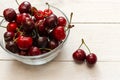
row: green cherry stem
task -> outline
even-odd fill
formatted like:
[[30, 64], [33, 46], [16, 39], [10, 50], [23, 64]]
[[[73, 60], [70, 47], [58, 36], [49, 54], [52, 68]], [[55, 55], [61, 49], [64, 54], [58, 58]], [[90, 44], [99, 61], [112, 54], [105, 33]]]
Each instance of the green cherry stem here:
[[0, 26], [0, 27], [5, 28], [7, 27], [4, 26]]
[[88, 50], [90, 54], [91, 52], [89, 48], [85, 42], [83, 38], [82, 41], [82, 45], [83, 43]]
[[75, 26], [73, 25], [71, 25], [73, 14], [73, 12], [71, 12], [70, 17], [70, 21], [66, 30], [65, 31], [69, 30], [71, 28]]
[[42, 50], [46, 50], [51, 51], [53, 49], [47, 48], [39, 48]]
[[3, 18], [0, 22], [0, 27], [1, 25], [4, 20]]
[[18, 0], [15, 0], [18, 6], [20, 5], [18, 2]]
[[83, 39], [82, 42], [79, 47], [78, 49], [80, 49], [83, 44], [84, 44]]
[[4, 18], [4, 16], [0, 15], [0, 17]]
[[71, 12], [70, 17], [70, 21], [69, 26], [71, 24], [73, 15], [73, 12]]

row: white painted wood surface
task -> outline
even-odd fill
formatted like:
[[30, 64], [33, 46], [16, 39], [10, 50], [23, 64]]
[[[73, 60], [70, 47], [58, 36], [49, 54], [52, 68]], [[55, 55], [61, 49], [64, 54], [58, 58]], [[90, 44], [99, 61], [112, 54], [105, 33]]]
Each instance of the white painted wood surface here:
[[[28, 0], [28, 1], [37, 6], [46, 2], [49, 2], [50, 4], [59, 8], [65, 12], [68, 17], [70, 13], [70, 12], [74, 12], [73, 22], [75, 25], [75, 27], [71, 29], [71, 31], [70, 35], [66, 44], [63, 48], [60, 54], [51, 62], [47, 64], [40, 66], [31, 66], [23, 64], [15, 60], [10, 56], [8, 55], [0, 48], [0, 80], [27, 80], [25, 79], [32, 80], [120, 80], [120, 29], [120, 0]], [[86, 63], [80, 64], [75, 64], [72, 58], [72, 53], [76, 50], [81, 42], [82, 37], [83, 38], [84, 38], [86, 42], [91, 49], [91, 51], [95, 53], [98, 57], [98, 61], [96, 65], [95, 66], [91, 68], [86, 65]], [[11, 7], [16, 8], [17, 4], [16, 5], [15, 0], [0, 0], [0, 6], [1, 4], [0, 11], [0, 15], [2, 15], [2, 11], [6, 8]], [[19, 3], [23, 1], [24, 0], [17, 0], [20, 2]], [[82, 48], [86, 49], [83, 47], [82, 47]]]

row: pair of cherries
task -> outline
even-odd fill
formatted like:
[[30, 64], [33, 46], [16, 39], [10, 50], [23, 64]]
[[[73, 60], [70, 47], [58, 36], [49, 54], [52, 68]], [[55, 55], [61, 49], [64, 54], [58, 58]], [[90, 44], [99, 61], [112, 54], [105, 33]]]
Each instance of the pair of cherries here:
[[[73, 56], [73, 59], [77, 62], [81, 62], [85, 61], [86, 58], [87, 65], [88, 64], [92, 64], [92, 65], [96, 63], [97, 61], [97, 57], [93, 52], [92, 54], [89, 48], [86, 44], [84, 40], [82, 38], [82, 42], [78, 49], [74, 52], [72, 56]], [[87, 56], [86, 53], [82, 48], [81, 50], [81, 46], [84, 44], [87, 49], [88, 49], [89, 53]]]

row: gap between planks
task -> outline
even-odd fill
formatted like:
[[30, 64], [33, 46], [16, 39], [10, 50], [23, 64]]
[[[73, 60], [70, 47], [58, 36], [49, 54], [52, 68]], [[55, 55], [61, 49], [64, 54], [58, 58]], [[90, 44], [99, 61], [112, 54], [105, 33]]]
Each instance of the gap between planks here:
[[[74, 62], [74, 60], [52, 60], [54, 61], [50, 61], [53, 62]], [[100, 61], [96, 61], [99, 62], [120, 62], [120, 60], [98, 60]], [[18, 60], [12, 59], [0, 59], [0, 61], [16, 61]]]
[[72, 22], [72, 24], [120, 24], [120, 22]]

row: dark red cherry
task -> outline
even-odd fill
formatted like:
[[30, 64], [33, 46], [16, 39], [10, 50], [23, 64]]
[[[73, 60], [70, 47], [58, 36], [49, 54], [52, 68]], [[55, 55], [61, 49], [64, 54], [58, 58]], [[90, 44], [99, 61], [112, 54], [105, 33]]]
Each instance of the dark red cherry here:
[[35, 26], [34, 22], [31, 18], [27, 17], [23, 20], [22, 27], [24, 31], [30, 33], [30, 31], [32, 31]]
[[24, 50], [28, 50], [32, 45], [33, 41], [31, 37], [19, 36], [17, 40], [17, 44], [19, 48], [19, 49]]
[[59, 44], [58, 41], [52, 40], [50, 40], [48, 44], [48, 48], [52, 49], [56, 48]]
[[95, 64], [97, 61], [97, 56], [93, 53], [89, 53], [91, 54], [88, 54], [86, 58], [86, 62], [89, 64]]
[[46, 48], [46, 47], [48, 43], [48, 38], [46, 37], [39, 37], [37, 40], [37, 46], [40, 48]]
[[30, 15], [26, 13], [19, 14], [19, 12], [16, 17], [16, 23], [21, 26], [21, 25], [24, 21], [25, 18], [28, 17], [30, 18]]
[[64, 17], [60, 16], [59, 18], [58, 16], [58, 25], [60, 26], [64, 26], [65, 28], [66, 23], [66, 19]]
[[37, 28], [40, 35], [40, 36], [44, 36], [48, 34], [46, 29], [44, 28], [46, 28], [44, 24], [45, 24], [45, 21], [43, 20], [39, 20], [37, 21], [36, 21], [35, 25]]
[[11, 8], [8, 8], [4, 10], [3, 14], [6, 21], [11, 22], [16, 19], [16, 14], [15, 10]]
[[8, 32], [8, 31], [4, 33], [4, 40], [7, 42], [13, 40], [14, 34], [14, 32]]
[[86, 58], [86, 53], [83, 51], [85, 50], [79, 49], [77, 50], [73, 53], [73, 59], [78, 62], [83, 62]]
[[49, 15], [51, 16], [46, 17], [45, 22], [45, 26], [49, 29], [55, 28], [57, 25], [58, 21], [57, 20], [57, 16], [54, 14]]
[[10, 41], [6, 43], [6, 49], [14, 53], [20, 52], [19, 51], [19, 50], [15, 42], [14, 41]]
[[31, 13], [31, 4], [27, 1], [22, 2], [19, 6], [19, 12], [22, 13]]
[[28, 52], [29, 57], [30, 56], [34, 56], [39, 55], [41, 54], [41, 50], [37, 47], [31, 47]]
[[16, 22], [9, 22], [7, 26], [7, 31], [12, 32], [16, 32], [17, 27], [18, 27]]
[[64, 39], [65, 39], [66, 35], [65, 31], [63, 26], [59, 26], [53, 29], [53, 35], [56, 40], [60, 41]]

